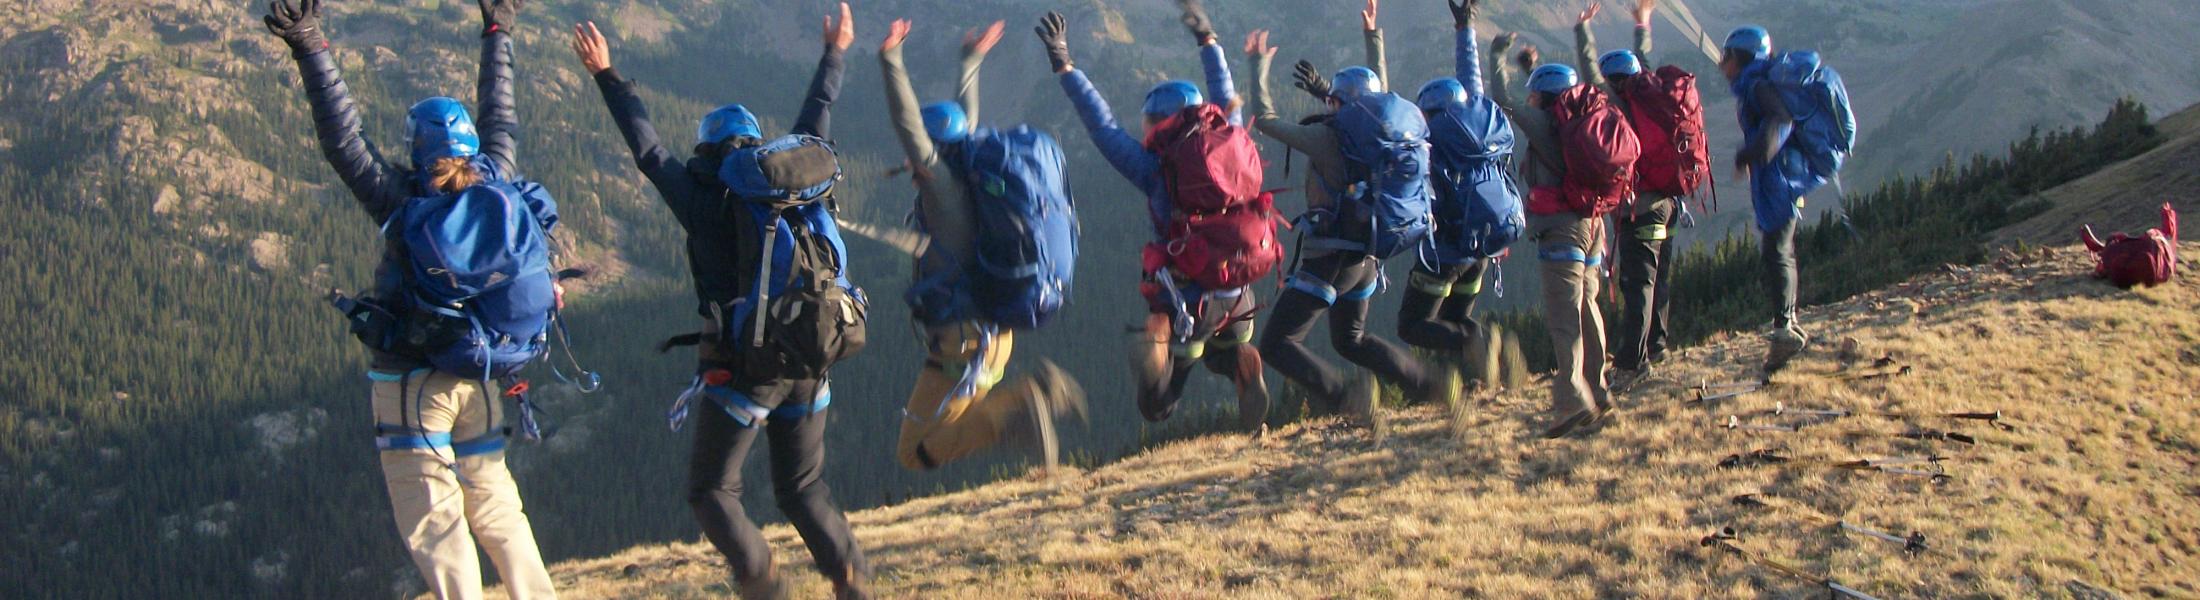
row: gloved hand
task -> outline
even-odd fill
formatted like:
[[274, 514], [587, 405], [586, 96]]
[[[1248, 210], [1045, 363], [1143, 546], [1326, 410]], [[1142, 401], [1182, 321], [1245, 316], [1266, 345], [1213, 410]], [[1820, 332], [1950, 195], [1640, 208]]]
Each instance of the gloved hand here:
[[1294, 70], [1295, 86], [1321, 100], [1326, 100], [1331, 97], [1332, 89], [1330, 82], [1319, 71], [1313, 64], [1306, 60], [1301, 60], [1296, 63]]
[[1035, 31], [1046, 51], [1048, 57], [1056, 73], [1066, 73], [1074, 68], [1067, 42], [1066, 27], [1066, 19], [1061, 13], [1049, 11], [1041, 20]]
[[263, 22], [269, 31], [283, 40], [292, 50], [294, 57], [302, 57], [312, 52], [323, 50], [328, 47], [328, 43], [319, 26], [319, 0], [299, 0], [295, 8], [286, 0], [272, 0], [269, 5], [269, 14], [263, 18]]
[[1450, 9], [1454, 19], [1455, 30], [1464, 30], [1471, 26], [1478, 10], [1479, 0], [1447, 0]]
[[499, 31], [509, 32], [510, 25], [516, 20], [518, 13], [524, 4], [524, 0], [477, 0], [484, 23], [483, 36]]
[[1212, 25], [1199, 0], [1177, 0], [1183, 11], [1181, 19], [1189, 32], [1193, 35], [1198, 46], [1205, 46], [1216, 42], [1216, 35], [1213, 30]]

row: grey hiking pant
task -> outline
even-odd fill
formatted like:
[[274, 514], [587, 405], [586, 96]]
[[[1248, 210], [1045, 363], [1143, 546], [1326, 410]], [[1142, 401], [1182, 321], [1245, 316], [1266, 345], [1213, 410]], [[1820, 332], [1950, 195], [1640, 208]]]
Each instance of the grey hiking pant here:
[[1776, 309], [1773, 326], [1775, 330], [1786, 329], [1794, 324], [1798, 310], [1799, 270], [1795, 244], [1795, 238], [1800, 218], [1790, 220], [1778, 230], [1762, 233], [1760, 248], [1763, 266], [1765, 293]]

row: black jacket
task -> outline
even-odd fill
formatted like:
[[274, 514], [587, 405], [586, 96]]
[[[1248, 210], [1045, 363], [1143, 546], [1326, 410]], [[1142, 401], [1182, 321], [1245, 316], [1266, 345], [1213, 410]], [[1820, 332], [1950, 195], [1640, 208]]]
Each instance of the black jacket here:
[[[719, 163], [699, 156], [683, 160], [663, 145], [631, 80], [623, 79], [611, 68], [595, 75], [595, 80], [642, 174], [649, 179], [688, 235], [689, 262], [699, 301], [699, 314], [710, 316], [709, 305], [730, 303], [744, 295], [742, 270], [737, 266], [746, 244], [754, 245], [756, 241], [741, 239], [746, 232], [737, 230], [725, 206], [726, 187], [718, 180]], [[837, 97], [844, 73], [841, 49], [828, 49], [820, 59], [792, 133], [830, 138], [830, 108]]]
[[[297, 58], [321, 150], [341, 180], [378, 227], [410, 198], [428, 195], [414, 165], [393, 166], [364, 135], [358, 107], [341, 77], [332, 53], [324, 48]], [[512, 45], [509, 33], [499, 30], [483, 36], [477, 94], [476, 128], [482, 142], [475, 164], [486, 179], [504, 180], [517, 178]], [[400, 282], [401, 249], [387, 243], [377, 270], [374, 296], [386, 298], [396, 293]], [[378, 353], [374, 360], [378, 367], [398, 367], [402, 359]]]

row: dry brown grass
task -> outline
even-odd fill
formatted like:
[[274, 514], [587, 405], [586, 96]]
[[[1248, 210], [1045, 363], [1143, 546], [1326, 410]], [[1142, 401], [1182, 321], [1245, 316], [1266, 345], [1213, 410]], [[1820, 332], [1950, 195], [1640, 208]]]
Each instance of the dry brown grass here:
[[[1680, 401], [1684, 384], [1745, 379], [1765, 347], [1754, 335], [1730, 336], [1678, 354], [1655, 383], [1626, 397], [1619, 422], [1584, 440], [1532, 440], [1542, 389], [1468, 408], [1457, 422], [1437, 407], [1401, 409], [1381, 441], [1322, 422], [1289, 427], [1260, 442], [1223, 434], [1167, 445], [1091, 471], [1019, 480], [851, 515], [885, 596], [919, 598], [1110, 598], [1741, 597], [1822, 595], [1810, 585], [1697, 546], [1699, 537], [1730, 524], [1755, 548], [1882, 597], [2062, 597], [2099, 587], [2145, 596], [2200, 596], [2193, 575], [2200, 544], [2200, 448], [2193, 399], [2200, 368], [2200, 289], [2191, 276], [2163, 288], [2126, 293], [2086, 278], [2083, 253], [2067, 248], [1922, 277], [1888, 290], [1805, 312], [1818, 343], [1767, 392], [1704, 406]], [[569, 597], [689, 598], [724, 595], [724, 565], [705, 544], [675, 544], [560, 565], [554, 571]], [[2000, 411], [2022, 425], [2015, 433], [1942, 422], [1852, 419], [1815, 430], [1937, 428], [1962, 430], [1984, 438], [1976, 448], [1824, 435], [1732, 433], [1712, 426], [1732, 413], [1756, 422], [1801, 422], [1759, 414], [1777, 402], [1803, 407], [1914, 411]], [[1720, 457], [1761, 447], [1783, 447], [1798, 457], [1848, 458], [1935, 453], [1954, 455], [1948, 483], [1831, 469], [1715, 468]], [[1891, 545], [1728, 503], [1729, 496], [1762, 488], [1879, 529], [1924, 532], [1935, 553], [1907, 558]], [[1842, 338], [1855, 338], [1871, 356], [1890, 351], [1917, 368], [1909, 377], [1843, 380], [1834, 349]], [[828, 595], [790, 528], [767, 530], [800, 598]]]

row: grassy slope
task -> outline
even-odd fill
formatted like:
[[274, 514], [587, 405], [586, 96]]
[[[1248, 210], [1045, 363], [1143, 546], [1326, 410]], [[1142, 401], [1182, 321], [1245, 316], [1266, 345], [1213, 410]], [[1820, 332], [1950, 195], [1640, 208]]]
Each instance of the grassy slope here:
[[[1619, 423], [1586, 440], [1533, 441], [1530, 419], [1544, 404], [1542, 388], [1469, 408], [1457, 420], [1436, 407], [1399, 410], [1382, 440], [1317, 422], [1281, 430], [1262, 442], [1220, 435], [1169, 445], [1087, 472], [1019, 480], [851, 515], [888, 597], [1254, 597], [1609, 596], [1684, 597], [1810, 594], [1808, 585], [1697, 547], [1698, 537], [1727, 524], [1739, 528], [1749, 547], [1785, 557], [1885, 597], [2060, 596], [2084, 585], [2182, 597], [2200, 592], [2178, 569], [2200, 553], [2200, 480], [2191, 382], [2200, 380], [2200, 314], [2200, 279], [2129, 293], [2087, 279], [2082, 252], [2062, 247], [1974, 268], [1956, 267], [1805, 314], [1823, 340], [1856, 339], [1870, 356], [1891, 351], [1917, 367], [1914, 375], [1888, 380], [1845, 380], [1832, 343], [1816, 347], [1766, 393], [1703, 406], [1678, 401], [1684, 383], [1739, 379], [1764, 349], [1754, 337], [1725, 338], [1680, 353], [1661, 381], [1626, 398]], [[1968, 427], [1985, 442], [1975, 449], [1802, 434], [1739, 434], [1710, 427], [1730, 413], [1765, 422], [1791, 420], [1757, 414], [1777, 402], [1800, 407], [1919, 411], [1999, 410], [2023, 426], [2013, 434]], [[559, 565], [557, 575], [571, 597], [700, 597], [723, 593], [723, 564], [705, 544], [636, 548], [616, 556]], [[1717, 469], [1712, 463], [1731, 453], [1775, 445], [1801, 456], [1835, 458], [1952, 453], [1949, 483], [1819, 469]], [[1923, 531], [1936, 553], [1906, 559], [1883, 543], [1728, 504], [1728, 495], [1761, 489], [1788, 496], [1884, 530]], [[791, 529], [781, 526], [767, 533], [807, 598], [824, 593]], [[1902, 430], [1899, 422], [1862, 420], [1815, 428]]]
[[[2027, 221], [2005, 228], [1996, 237], [1996, 242], [2005, 244], [2020, 241], [2036, 245], [2076, 243], [2078, 223], [2091, 223], [2102, 237], [2117, 231], [2136, 232], [2159, 225], [2158, 206], [2164, 202], [2172, 203], [2187, 224], [2200, 215], [2200, 171], [2193, 166], [2200, 163], [2200, 104], [2164, 118], [2157, 122], [2166, 143], [2143, 155], [2046, 192], [2040, 196], [2052, 205], [2051, 209]], [[2194, 232], [2181, 236], [2189, 240], [2200, 234], [2200, 228], [2189, 225], [2182, 228]]]

